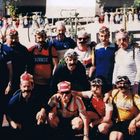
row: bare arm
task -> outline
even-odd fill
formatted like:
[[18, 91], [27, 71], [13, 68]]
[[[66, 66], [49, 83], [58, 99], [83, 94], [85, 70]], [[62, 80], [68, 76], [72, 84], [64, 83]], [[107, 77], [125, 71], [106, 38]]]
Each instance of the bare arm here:
[[8, 94], [11, 89], [12, 82], [12, 78], [13, 74], [12, 65], [11, 61], [7, 63], [7, 66], [9, 74], [9, 79], [8, 84], [5, 90], [5, 94]]
[[78, 96], [85, 98], [90, 98], [92, 95], [91, 91], [81, 91], [83, 92], [76, 91], [72, 91], [72, 94]]
[[54, 66], [53, 71], [53, 75], [58, 65], [58, 58], [56, 57], [57, 58], [53, 58], [53, 64]]

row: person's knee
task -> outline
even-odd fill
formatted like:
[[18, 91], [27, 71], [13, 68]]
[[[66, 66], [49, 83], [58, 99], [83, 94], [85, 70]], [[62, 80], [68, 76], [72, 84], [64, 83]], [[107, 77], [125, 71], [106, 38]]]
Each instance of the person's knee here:
[[103, 123], [99, 125], [98, 124], [98, 129], [100, 133], [104, 134], [108, 134], [111, 126], [109, 125], [111, 124]]
[[123, 133], [115, 131], [112, 131], [109, 136], [109, 140], [123, 140], [124, 139], [123, 134]]
[[48, 121], [50, 126], [54, 128], [56, 128], [58, 125], [60, 121], [58, 117], [57, 116], [53, 117], [50, 121], [50, 118]]

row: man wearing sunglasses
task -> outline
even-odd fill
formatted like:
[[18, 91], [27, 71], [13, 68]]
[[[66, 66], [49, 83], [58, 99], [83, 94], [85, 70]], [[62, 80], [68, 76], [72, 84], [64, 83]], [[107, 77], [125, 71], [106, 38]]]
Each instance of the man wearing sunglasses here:
[[122, 76], [125, 75], [130, 79], [134, 94], [138, 94], [138, 91], [140, 79], [140, 49], [138, 48], [137, 48], [129, 42], [129, 36], [128, 32], [123, 29], [120, 29], [116, 34], [116, 41], [119, 48], [115, 55], [115, 64], [113, 74], [113, 84], [114, 82], [114, 85], [118, 75]]
[[118, 76], [116, 80], [116, 90], [115, 88], [112, 92], [112, 103], [114, 104], [113, 109], [113, 110], [116, 109], [116, 112], [114, 112], [115, 117], [113, 118], [115, 121], [112, 128], [110, 135], [110, 140], [123, 140], [127, 139], [128, 140], [133, 138], [133, 139], [137, 140], [139, 139], [140, 125], [140, 112], [139, 114], [140, 106], [140, 96], [136, 94], [133, 94], [131, 88], [131, 83], [128, 77], [126, 76]]
[[86, 73], [89, 78], [91, 78], [93, 70], [94, 70], [94, 67], [92, 65], [92, 53], [91, 48], [89, 44], [90, 38], [88, 33], [84, 31], [80, 31], [79, 33], [78, 31], [77, 38], [77, 46], [74, 50], [76, 51], [78, 55], [78, 59], [84, 66], [86, 70]]
[[49, 107], [50, 105], [51, 110], [48, 114], [48, 121], [51, 127], [56, 129], [53, 130], [54, 131], [56, 130], [55, 137], [59, 139], [60, 138], [63, 140], [67, 139], [70, 140], [74, 140], [74, 131], [72, 130], [81, 130], [79, 129], [83, 128], [83, 140], [89, 140], [88, 134], [89, 129], [87, 116], [86, 115], [86, 110], [83, 101], [77, 96], [73, 96], [71, 90], [71, 83], [67, 81], [63, 81], [59, 83], [58, 84], [58, 92], [51, 97], [48, 103]]

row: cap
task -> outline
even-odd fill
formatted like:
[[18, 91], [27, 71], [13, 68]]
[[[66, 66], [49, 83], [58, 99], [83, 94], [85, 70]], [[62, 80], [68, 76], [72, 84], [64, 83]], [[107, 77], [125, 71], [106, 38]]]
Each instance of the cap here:
[[26, 72], [28, 71], [25, 71], [20, 77], [20, 82], [27, 81], [34, 83], [33, 82], [33, 76], [30, 74]]
[[117, 76], [116, 84], [118, 84], [120, 82], [124, 82], [128, 84], [132, 84], [131, 83], [128, 77], [126, 76]]
[[103, 81], [99, 78], [96, 78], [90, 82], [91, 86], [96, 85], [103, 85]]
[[67, 81], [63, 81], [59, 83], [58, 82], [57, 88], [58, 86], [58, 91], [62, 92], [66, 92], [70, 91], [71, 87], [71, 83]]
[[74, 49], [69, 49], [65, 52], [64, 57], [64, 58], [67, 57], [77, 57], [78, 55]]

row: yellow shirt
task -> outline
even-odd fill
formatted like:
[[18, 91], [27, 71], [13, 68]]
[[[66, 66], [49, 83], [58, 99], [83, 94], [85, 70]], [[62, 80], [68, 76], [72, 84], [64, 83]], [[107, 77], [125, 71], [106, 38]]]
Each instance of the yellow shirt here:
[[131, 93], [125, 94], [124, 94], [120, 91], [116, 89], [112, 91], [112, 96], [113, 100], [116, 105], [118, 113], [117, 121], [123, 121], [128, 120], [133, 118], [137, 115], [139, 110], [140, 110], [140, 96], [136, 95], [132, 95]]

